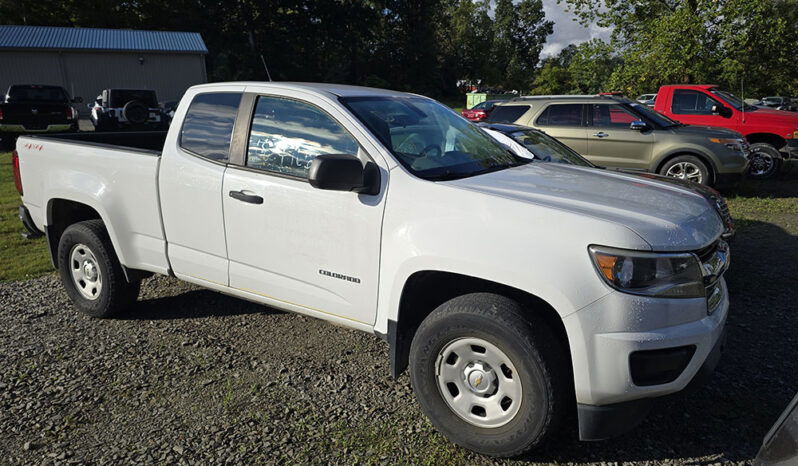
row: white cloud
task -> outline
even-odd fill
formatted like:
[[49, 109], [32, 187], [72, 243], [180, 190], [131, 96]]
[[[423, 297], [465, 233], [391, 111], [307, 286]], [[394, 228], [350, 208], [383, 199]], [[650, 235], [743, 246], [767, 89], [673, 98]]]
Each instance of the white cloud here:
[[574, 15], [566, 11], [566, 5], [559, 3], [555, 0], [543, 0], [543, 8], [546, 15], [546, 19], [554, 22], [554, 31], [548, 38], [541, 53], [543, 57], [556, 55], [564, 48], [571, 44], [577, 44], [592, 39], [596, 38], [608, 40], [611, 32], [611, 28], [602, 28], [595, 24], [591, 24], [585, 27], [578, 23]]

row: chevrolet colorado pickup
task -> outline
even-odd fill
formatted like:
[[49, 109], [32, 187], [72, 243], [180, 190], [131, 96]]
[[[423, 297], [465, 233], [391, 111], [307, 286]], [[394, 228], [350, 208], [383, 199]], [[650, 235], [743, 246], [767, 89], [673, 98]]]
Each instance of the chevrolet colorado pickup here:
[[689, 125], [706, 125], [733, 130], [742, 134], [750, 144], [751, 158], [749, 175], [755, 178], [767, 178], [776, 174], [785, 160], [795, 159], [798, 155], [798, 114], [793, 112], [755, 107], [747, 104], [732, 94], [722, 90], [717, 85], [666, 85], [659, 89], [654, 109], [670, 118]]
[[516, 456], [544, 442], [576, 407], [581, 439], [599, 440], [623, 433], [641, 421], [655, 398], [677, 392], [709, 374], [720, 357], [729, 302], [724, 275], [729, 259], [722, 220], [701, 195], [672, 184], [584, 167], [539, 162], [512, 154], [475, 125], [434, 100], [405, 93], [339, 85], [253, 82], [199, 85], [187, 90], [168, 133], [85, 133], [60, 137], [22, 136], [12, 160], [23, 203], [19, 214], [30, 236], [44, 234], [64, 286], [78, 311], [101, 318], [128, 309], [136, 299], [142, 278], [153, 273], [168, 275], [220, 292], [376, 334], [388, 341], [392, 375], [397, 376], [407, 369], [420, 406], [435, 427], [459, 445], [491, 456]]

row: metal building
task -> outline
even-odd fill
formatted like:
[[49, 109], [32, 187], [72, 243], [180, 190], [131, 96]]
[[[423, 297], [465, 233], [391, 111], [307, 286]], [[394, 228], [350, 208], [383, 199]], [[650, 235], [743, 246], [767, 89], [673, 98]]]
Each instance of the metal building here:
[[[131, 88], [154, 89], [160, 102], [178, 100], [189, 86], [207, 81], [205, 56], [208, 52], [200, 33], [184, 32], [129, 30], [0, 25], [0, 93], [4, 94], [11, 84], [42, 84], [63, 86], [73, 97], [79, 96], [89, 103], [106, 88]], [[82, 114], [89, 113], [86, 105], [75, 105]]]

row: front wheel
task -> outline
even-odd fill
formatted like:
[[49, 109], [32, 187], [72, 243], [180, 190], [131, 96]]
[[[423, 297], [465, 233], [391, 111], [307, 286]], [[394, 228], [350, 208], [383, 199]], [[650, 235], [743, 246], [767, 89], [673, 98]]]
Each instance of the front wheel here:
[[772, 145], [765, 143], [757, 143], [750, 146], [751, 153], [749, 167], [749, 177], [756, 179], [765, 179], [773, 177], [780, 169], [783, 159], [780, 152]]
[[705, 185], [710, 183], [710, 172], [705, 163], [695, 156], [687, 155], [675, 157], [664, 164], [660, 170], [660, 174], [666, 176], [690, 181]]
[[139, 292], [140, 282], [127, 282], [104, 225], [101, 220], [88, 220], [71, 225], [65, 230], [60, 239], [58, 250], [58, 263], [60, 277], [68, 295], [79, 311], [92, 317], [104, 318], [123, 311], [136, 301]]
[[516, 302], [503, 296], [486, 293], [475, 293], [454, 298], [439, 307], [424, 320], [413, 339], [410, 355], [410, 377], [416, 396], [423, 410], [435, 427], [455, 443], [482, 454], [504, 457], [520, 455], [539, 445], [554, 432], [566, 414], [567, 396], [570, 392], [568, 380], [568, 363], [563, 350], [548, 327], [525, 317], [523, 308]]

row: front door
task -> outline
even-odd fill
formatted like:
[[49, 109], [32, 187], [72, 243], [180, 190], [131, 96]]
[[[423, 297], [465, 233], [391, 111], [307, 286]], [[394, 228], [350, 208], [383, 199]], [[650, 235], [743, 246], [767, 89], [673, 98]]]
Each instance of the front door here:
[[584, 124], [583, 111], [584, 104], [570, 104], [566, 103], [560, 104], [555, 103], [548, 106], [531, 122], [527, 125], [540, 129], [565, 144], [578, 153], [584, 156], [587, 152], [587, 130]]
[[277, 304], [284, 304], [296, 310], [341, 318], [371, 326], [375, 321], [378, 286], [381, 228], [384, 205], [384, 191], [375, 196], [346, 192], [315, 189], [306, 181], [311, 160], [322, 154], [356, 154], [365, 164], [370, 158], [349, 132], [327, 111], [299, 99], [261, 95], [257, 98], [248, 139], [244, 167], [230, 165], [225, 173], [223, 188], [225, 227], [228, 249], [230, 286], [259, 296]]
[[[737, 130], [738, 120], [737, 112], [731, 109], [729, 105], [714, 97], [709, 94], [697, 90], [679, 89], [674, 90], [671, 105], [671, 111], [673, 119], [685, 124], [703, 126], [712, 126], [728, 128]], [[733, 111], [732, 115], [728, 115], [724, 116], [713, 112], [712, 107], [721, 105], [726, 107]]]
[[590, 104], [589, 109], [588, 145], [586, 158], [597, 165], [615, 168], [623, 168], [644, 170], [649, 168], [653, 145], [656, 140], [655, 132], [650, 129], [642, 131], [630, 129], [630, 123], [641, 119], [621, 104]]

